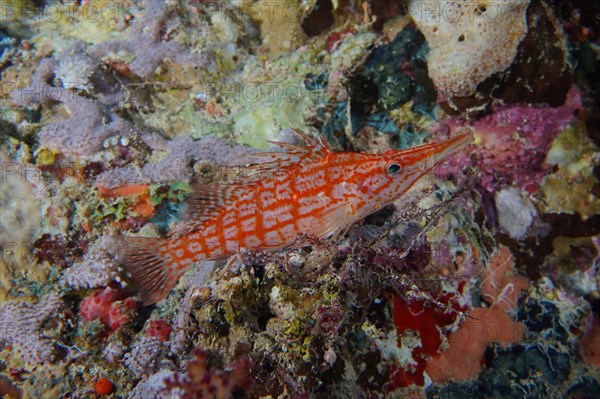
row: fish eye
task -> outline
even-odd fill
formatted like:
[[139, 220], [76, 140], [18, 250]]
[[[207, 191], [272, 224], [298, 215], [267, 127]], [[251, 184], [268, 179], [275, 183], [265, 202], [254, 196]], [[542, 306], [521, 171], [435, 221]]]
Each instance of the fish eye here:
[[386, 170], [388, 175], [392, 176], [397, 174], [400, 170], [401, 169], [400, 165], [396, 164], [392, 164], [388, 165]]

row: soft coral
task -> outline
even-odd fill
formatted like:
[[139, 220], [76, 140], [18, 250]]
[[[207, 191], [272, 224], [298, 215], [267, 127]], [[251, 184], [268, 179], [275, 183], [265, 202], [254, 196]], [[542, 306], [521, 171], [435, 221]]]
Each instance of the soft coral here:
[[130, 321], [133, 317], [133, 313], [137, 308], [136, 302], [129, 298], [119, 302], [120, 291], [108, 287], [95, 291], [81, 302], [80, 309], [81, 316], [87, 321], [101, 320], [111, 331], [113, 331]]

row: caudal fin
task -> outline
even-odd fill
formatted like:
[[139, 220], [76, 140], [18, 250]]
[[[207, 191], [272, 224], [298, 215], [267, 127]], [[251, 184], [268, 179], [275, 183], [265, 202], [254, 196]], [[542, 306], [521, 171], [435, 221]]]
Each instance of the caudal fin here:
[[129, 272], [134, 283], [138, 286], [144, 305], [151, 305], [165, 298], [173, 288], [184, 271], [177, 268], [173, 258], [167, 249], [167, 239], [158, 238], [121, 236], [113, 236], [113, 254], [117, 261]]

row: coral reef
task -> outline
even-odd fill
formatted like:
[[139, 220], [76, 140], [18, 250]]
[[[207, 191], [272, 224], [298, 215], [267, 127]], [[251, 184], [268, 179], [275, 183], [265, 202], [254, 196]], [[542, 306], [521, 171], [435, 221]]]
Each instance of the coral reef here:
[[490, 303], [490, 307], [476, 307], [467, 314], [468, 320], [462, 325], [461, 329], [448, 336], [449, 348], [437, 356], [433, 356], [428, 365], [427, 372], [434, 382], [444, 382], [450, 379], [458, 380], [471, 378], [477, 375], [481, 369], [481, 360], [489, 343], [496, 342], [504, 345], [520, 341], [523, 333], [522, 327], [506, 315], [506, 311], [513, 309], [516, 305], [518, 297], [522, 291], [528, 289], [528, 281], [521, 277], [513, 276], [514, 260], [507, 247], [501, 247], [498, 252], [486, 268], [481, 287], [482, 299]]
[[152, 149], [166, 154], [154, 162], [148, 163], [138, 170], [130, 167], [115, 168], [100, 174], [97, 179], [97, 184], [109, 188], [130, 184], [135, 184], [151, 182], [166, 183], [176, 181], [189, 183], [192, 176], [191, 164], [200, 161], [220, 165], [231, 166], [243, 164], [247, 154], [253, 151], [245, 146], [230, 147], [224, 140], [211, 136], [206, 136], [196, 140], [186, 136], [180, 136], [170, 141], [156, 135], [142, 136], [143, 141]]
[[452, 300], [453, 295], [449, 294], [436, 300], [444, 304], [448, 303], [448, 308], [441, 308], [427, 307], [427, 300], [416, 300], [409, 303], [398, 297], [393, 298], [393, 310], [394, 322], [398, 336], [398, 346], [402, 348], [407, 346], [410, 334], [416, 332], [418, 337], [411, 337], [413, 341], [420, 340], [410, 344], [411, 359], [408, 363], [409, 367], [404, 366], [394, 371], [390, 377], [391, 381], [387, 384], [386, 389], [391, 390], [413, 384], [424, 385], [425, 379], [424, 373], [429, 357], [437, 354], [442, 342], [441, 330], [449, 329], [457, 320], [462, 315], [460, 306]]
[[24, 361], [31, 364], [42, 363], [50, 361], [54, 358], [54, 352], [55, 348], [52, 340], [45, 337], [41, 334], [42, 326], [44, 323], [56, 317], [59, 310], [63, 304], [59, 296], [55, 293], [51, 293], [40, 299], [38, 304], [34, 305], [19, 301], [10, 301], [2, 305], [0, 316], [0, 341], [14, 345], [21, 355]]
[[517, 189], [510, 187], [498, 191], [495, 195], [495, 202], [499, 225], [512, 239], [519, 239], [525, 236], [534, 219], [538, 215], [535, 207], [529, 198]]
[[[190, 397], [309, 398], [518, 398], [541, 397], [592, 398], [599, 397], [600, 199], [598, 104], [599, 38], [598, 5], [582, 1], [533, 0], [488, 2], [440, 1], [183, 1], [51, 2], [20, 0], [2, 4], [0, 30], [0, 248], [0, 396], [19, 398], [186, 398]], [[397, 201], [371, 215], [334, 240], [302, 236], [294, 246], [277, 251], [240, 251], [228, 259], [195, 264], [163, 301], [142, 307], [137, 290], [118, 263], [120, 255], [113, 236], [165, 237], [175, 224], [189, 220], [185, 202], [197, 183], [246, 184], [264, 160], [253, 153], [273, 150], [270, 139], [301, 147], [290, 128], [328, 139], [335, 151], [380, 153], [437, 141], [471, 130], [475, 139], [471, 146], [445, 161]]]
[[478, 151], [473, 160], [462, 154], [436, 170], [445, 177], [457, 172], [466, 165], [476, 165], [481, 174], [480, 185], [489, 192], [493, 192], [510, 184], [533, 193], [539, 188], [541, 181], [551, 170], [552, 164], [545, 159], [555, 138], [572, 123], [577, 123], [577, 115], [582, 108], [580, 93], [573, 87], [564, 105], [555, 108], [541, 105], [518, 105], [497, 107], [491, 114], [469, 122], [456, 118], [450, 118], [445, 122], [451, 131], [459, 131], [467, 127], [476, 133]]
[[[69, 116], [64, 120], [55, 120], [45, 125], [39, 132], [39, 141], [42, 146], [50, 149], [59, 150], [64, 153], [85, 156], [92, 156], [102, 149], [104, 141], [111, 136], [130, 136], [137, 133], [133, 125], [110, 110], [123, 95], [117, 84], [89, 86], [88, 76], [65, 76], [65, 63], [71, 63], [74, 59], [85, 64], [86, 74], [91, 74], [98, 64], [85, 54], [83, 44], [78, 42], [54, 59], [43, 59], [34, 74], [28, 86], [11, 92], [11, 99], [20, 106], [30, 107], [57, 102], [62, 106], [62, 114]], [[98, 93], [98, 98], [83, 96], [76, 89]], [[81, 65], [74, 71], [81, 71]]]
[[29, 182], [40, 182], [40, 173], [36, 167], [27, 163], [12, 162], [4, 152], [0, 149], [0, 162], [2, 166], [0, 200], [1, 213], [0, 222], [0, 304], [11, 298], [8, 295], [9, 291], [16, 288], [12, 277], [19, 274], [25, 274], [34, 280], [43, 280], [45, 276], [39, 269], [31, 264], [34, 260], [34, 239], [39, 233], [41, 225], [39, 208], [41, 202], [33, 195], [34, 191]]
[[172, 329], [169, 325], [165, 320], [151, 320], [148, 327], [147, 332], [147, 337], [155, 337], [159, 338], [163, 342], [169, 342], [169, 336], [172, 331]]
[[430, 75], [438, 90], [440, 104], [445, 111], [454, 114], [459, 113], [476, 114], [486, 109], [491, 103], [510, 104], [526, 102], [533, 103], [545, 103], [555, 106], [562, 104], [571, 82], [571, 76], [564, 33], [551, 8], [540, 0], [505, 1], [489, 4], [484, 2], [464, 3], [457, 1], [439, 1], [431, 2], [415, 0], [409, 3], [409, 11], [418, 28], [423, 32], [431, 48], [427, 58]]
[[159, 397], [167, 399], [182, 399], [184, 392], [178, 388], [168, 388], [168, 381], [175, 377], [177, 375], [172, 371], [166, 370], [162, 370], [139, 382], [131, 392], [130, 397], [133, 399], [144, 399], [152, 397]]

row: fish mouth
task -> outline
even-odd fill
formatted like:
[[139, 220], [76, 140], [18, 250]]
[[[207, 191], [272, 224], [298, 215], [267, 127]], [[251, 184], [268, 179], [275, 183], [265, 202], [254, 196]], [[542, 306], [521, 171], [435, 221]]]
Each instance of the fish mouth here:
[[458, 152], [474, 141], [473, 133], [469, 130], [465, 131], [449, 139], [434, 143], [427, 144], [412, 148], [393, 152], [392, 157], [403, 161], [405, 166], [415, 166], [423, 171], [426, 171], [431, 169], [444, 159]]
[[431, 168], [433, 167], [446, 158], [458, 152], [474, 142], [474, 138], [473, 133], [469, 130], [465, 130], [465, 131], [449, 139], [436, 143], [430, 144], [432, 153], [431, 155], [432, 161]]

